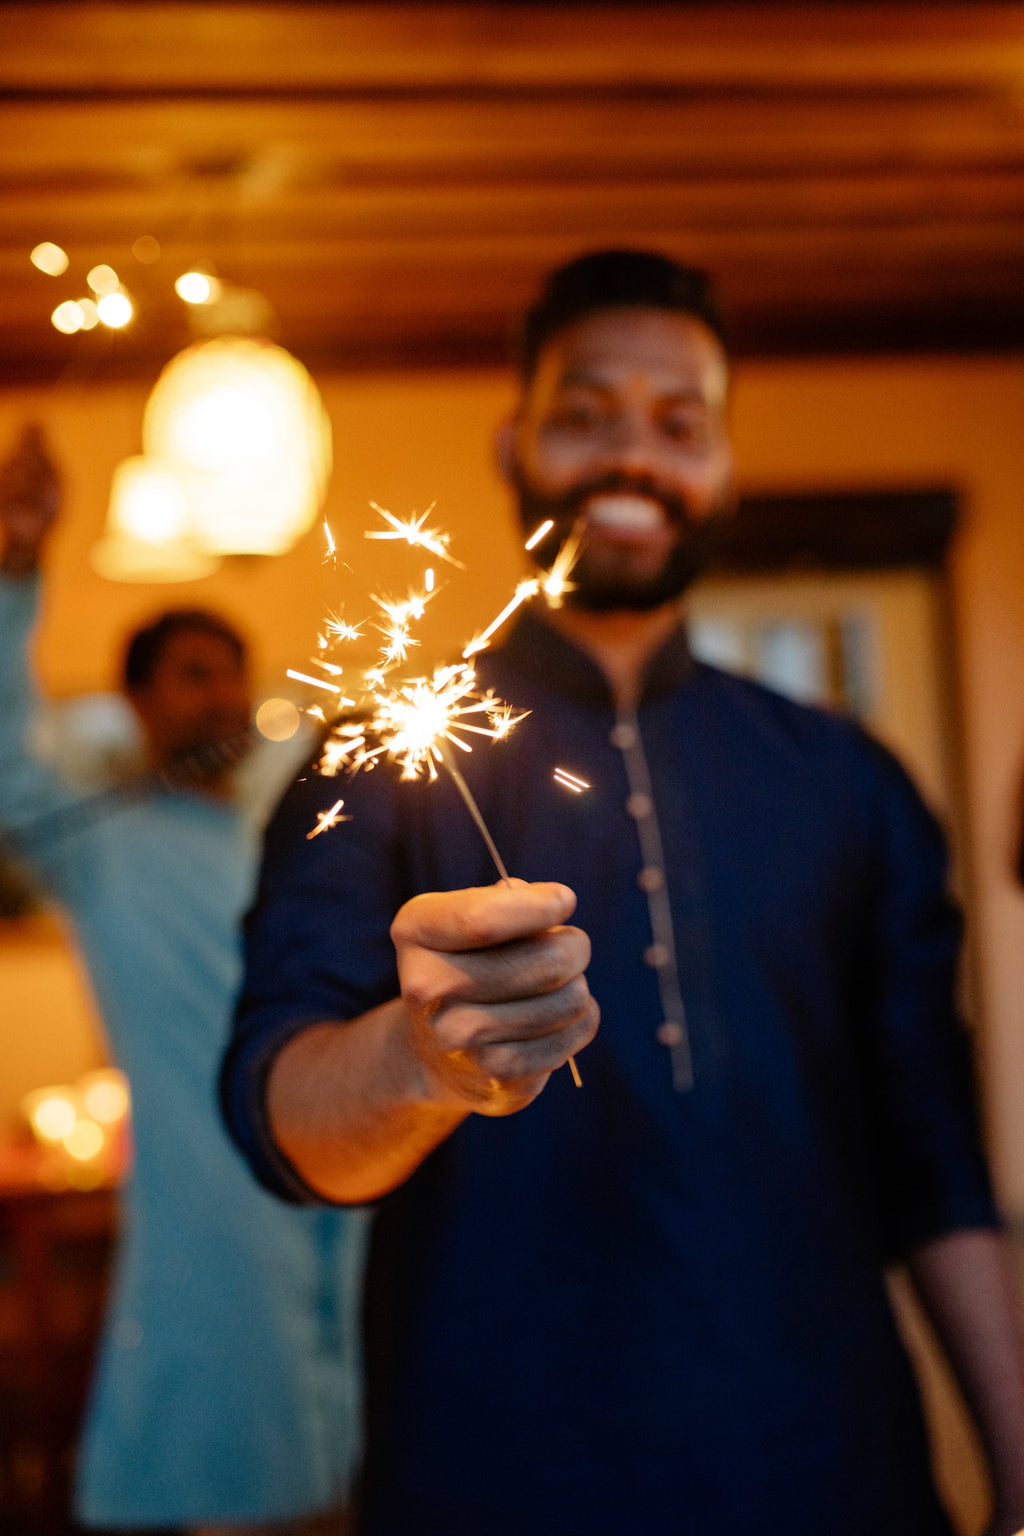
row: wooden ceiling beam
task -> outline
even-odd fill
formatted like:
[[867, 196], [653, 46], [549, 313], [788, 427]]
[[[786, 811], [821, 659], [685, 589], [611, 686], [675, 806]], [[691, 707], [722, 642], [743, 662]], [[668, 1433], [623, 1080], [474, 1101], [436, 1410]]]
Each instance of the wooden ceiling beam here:
[[30, 103], [0, 99], [0, 182], [110, 178], [125, 183], [205, 183], [256, 199], [284, 185], [320, 177], [437, 182], [493, 174], [499, 166], [519, 176], [564, 178], [643, 169], [649, 174], [749, 173], [821, 168], [879, 171], [951, 164], [963, 169], [1024, 162], [1024, 76], [1018, 96], [1004, 100], [936, 97], [856, 101], [839, 108], [825, 96], [796, 102], [693, 98], [671, 102], [615, 100], [402, 102], [218, 102]]
[[68, 93], [296, 91], [473, 87], [522, 90], [638, 84], [703, 89], [709, 86], [837, 89], [970, 82], [994, 89], [1019, 89], [1024, 72], [1024, 6], [1017, 4], [856, 5], [603, 5], [580, 11], [575, 5], [167, 3], [97, 0], [85, 6], [54, 1], [29, 5], [0, 4], [0, 90]]

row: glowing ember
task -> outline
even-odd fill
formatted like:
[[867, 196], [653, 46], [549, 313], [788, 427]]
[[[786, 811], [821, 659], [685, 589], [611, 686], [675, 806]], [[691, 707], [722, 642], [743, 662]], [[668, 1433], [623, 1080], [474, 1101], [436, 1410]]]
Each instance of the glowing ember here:
[[540, 581], [536, 578], [527, 578], [520, 582], [512, 599], [487, 628], [468, 643], [463, 652], [463, 657], [467, 658], [481, 650], [486, 648], [494, 634], [523, 602], [536, 595], [540, 588]]
[[554, 526], [553, 519], [547, 519], [538, 527], [526, 542], [524, 546], [525, 550], [530, 551], [537, 545]]
[[553, 776], [556, 782], [576, 793], [581, 793], [591, 787], [589, 783], [575, 776], [564, 769], [557, 767], [554, 771]]
[[345, 802], [340, 798], [329, 810], [318, 813], [316, 826], [307, 835], [307, 840], [313, 839], [343, 821], [351, 820], [350, 817], [339, 815]]

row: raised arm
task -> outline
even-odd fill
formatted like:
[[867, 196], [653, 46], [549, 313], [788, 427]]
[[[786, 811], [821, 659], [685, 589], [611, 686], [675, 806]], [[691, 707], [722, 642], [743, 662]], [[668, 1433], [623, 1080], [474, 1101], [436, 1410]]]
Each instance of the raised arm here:
[[37, 846], [32, 832], [44, 819], [78, 799], [73, 790], [32, 752], [29, 729], [40, 705], [29, 663], [31, 637], [37, 616], [40, 592], [38, 573], [42, 554], [60, 505], [60, 479], [38, 428], [28, 427], [13, 452], [0, 466], [0, 826], [15, 840], [19, 854], [54, 882], [62, 878], [67, 857], [64, 845]]
[[330, 1199], [354, 1203], [376, 1198], [404, 1180], [471, 1112], [500, 1116], [522, 1109], [541, 1092], [552, 1072], [590, 1041], [597, 1027], [598, 1013], [582, 975], [589, 959], [589, 942], [581, 930], [563, 925], [575, 907], [575, 895], [561, 884], [514, 884], [418, 896], [403, 906], [391, 927], [402, 995], [350, 1022], [312, 1025], [290, 1041], [277, 1057], [269, 1076], [267, 1104], [270, 1129], [280, 1147], [307, 1183]]

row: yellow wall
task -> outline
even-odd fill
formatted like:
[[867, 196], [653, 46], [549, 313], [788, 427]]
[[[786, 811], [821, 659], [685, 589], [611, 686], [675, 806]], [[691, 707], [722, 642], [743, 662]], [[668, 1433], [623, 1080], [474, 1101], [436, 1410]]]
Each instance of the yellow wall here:
[[[744, 483], [752, 489], [872, 487], [950, 483], [963, 495], [964, 520], [952, 560], [969, 800], [970, 873], [983, 1005], [984, 1068], [999, 1185], [1009, 1209], [1024, 1214], [1024, 1056], [1019, 1036], [1024, 994], [1024, 897], [1010, 877], [1010, 847], [1024, 744], [1024, 521], [1018, 508], [1024, 479], [1024, 360], [978, 360], [747, 364], [736, 381], [734, 428]], [[0, 394], [0, 450], [5, 451], [21, 421], [35, 416], [48, 426], [68, 474], [67, 512], [52, 551], [48, 605], [39, 654], [44, 681], [57, 694], [109, 686], [114, 646], [128, 623], [168, 601], [211, 603], [229, 612], [255, 636], [260, 683], [273, 687], [288, 665], [302, 665], [325, 607], [345, 603], [349, 619], [360, 615], [365, 584], [323, 563], [323, 536], [317, 529], [290, 555], [272, 563], [228, 565], [206, 580], [175, 588], [124, 588], [103, 581], [88, 568], [88, 550], [101, 531], [111, 470], [119, 459], [138, 451], [143, 390], [123, 386]], [[377, 589], [403, 590], [410, 565], [400, 550], [363, 541], [371, 498], [403, 514], [437, 499], [437, 519], [453, 535], [453, 551], [468, 564], [466, 573], [453, 571], [429, 621], [432, 649], [448, 648], [490, 618], [503, 603], [519, 571], [518, 542], [490, 461], [490, 433], [512, 397], [505, 376], [467, 373], [320, 379], [335, 431], [336, 469], [327, 512], [341, 551], [361, 571], [369, 549], [378, 564]], [[0, 968], [16, 964], [10, 944], [0, 952]], [[56, 1011], [50, 1026], [56, 1033], [68, 1026]], [[18, 1048], [5, 1028], [4, 1053]]]

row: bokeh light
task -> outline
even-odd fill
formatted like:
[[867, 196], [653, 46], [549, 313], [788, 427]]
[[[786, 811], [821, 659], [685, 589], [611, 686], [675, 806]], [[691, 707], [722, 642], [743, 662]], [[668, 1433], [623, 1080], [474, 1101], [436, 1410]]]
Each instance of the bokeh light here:
[[64, 334], [70, 335], [75, 333], [83, 328], [84, 319], [80, 305], [76, 301], [68, 300], [58, 305], [51, 315], [51, 322], [56, 329]]
[[63, 1139], [63, 1147], [75, 1161], [86, 1162], [96, 1157], [104, 1150], [105, 1138], [103, 1128], [91, 1119], [82, 1119], [77, 1122]]
[[36, 245], [30, 254], [30, 260], [36, 268], [47, 275], [56, 277], [62, 275], [67, 269], [69, 265], [69, 259], [65, 251], [58, 245], [52, 242], [47, 241]]
[[262, 702], [256, 712], [255, 721], [259, 733], [267, 740], [274, 742], [290, 740], [296, 733], [301, 722], [301, 713], [291, 700], [281, 697], [272, 697]]
[[83, 1106], [90, 1116], [101, 1125], [115, 1125], [125, 1118], [130, 1108], [130, 1096], [127, 1078], [118, 1070], [112, 1068], [99, 1070], [85, 1075], [79, 1082]]
[[180, 275], [175, 282], [175, 290], [180, 298], [187, 303], [196, 305], [214, 302], [221, 296], [221, 284], [217, 278], [207, 273], [196, 270], [191, 270]]
[[133, 255], [138, 262], [145, 265], [151, 265], [160, 259], [161, 248], [157, 239], [149, 234], [141, 236], [134, 241], [131, 248]]
[[120, 280], [115, 270], [107, 264], [100, 264], [93, 267], [87, 275], [87, 283], [94, 293], [100, 297], [116, 293], [120, 287]]
[[97, 307], [99, 319], [110, 328], [119, 329], [127, 325], [133, 317], [134, 310], [130, 300], [126, 294], [120, 291], [106, 294], [98, 300]]
[[39, 1089], [27, 1096], [23, 1103], [24, 1112], [36, 1138], [45, 1144], [59, 1144], [73, 1130], [78, 1118], [77, 1109], [69, 1090], [60, 1087]]

